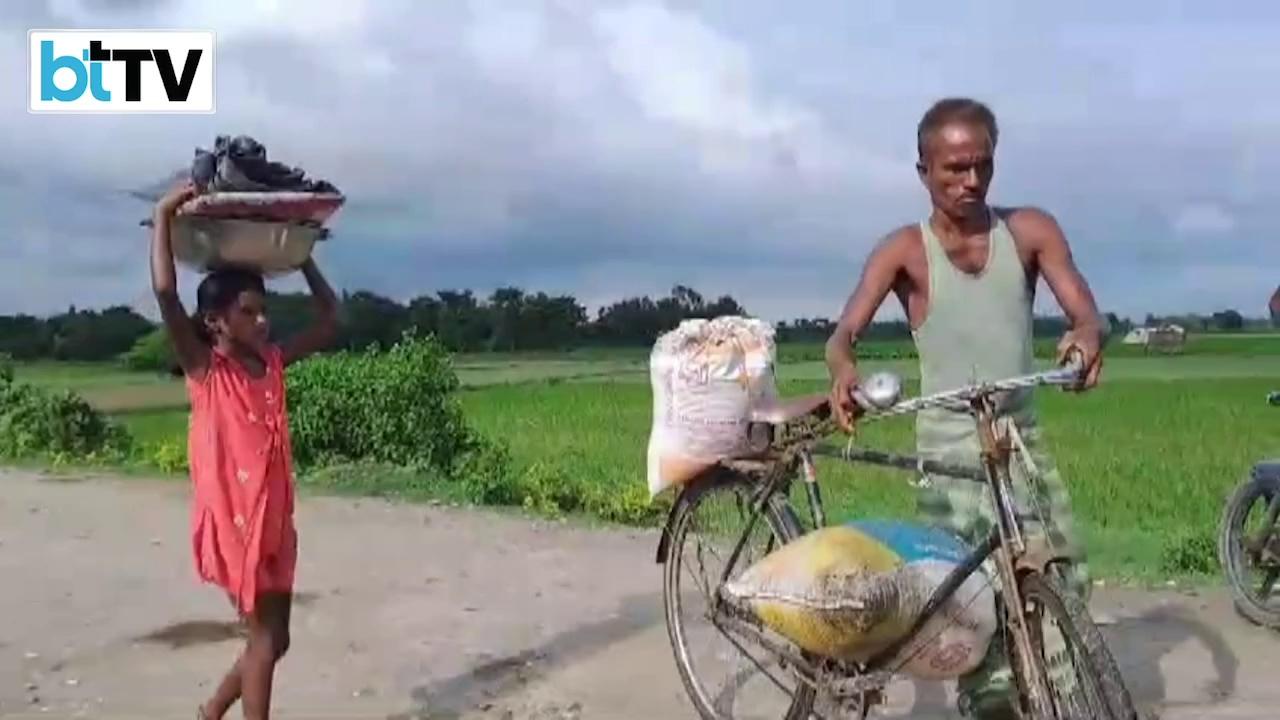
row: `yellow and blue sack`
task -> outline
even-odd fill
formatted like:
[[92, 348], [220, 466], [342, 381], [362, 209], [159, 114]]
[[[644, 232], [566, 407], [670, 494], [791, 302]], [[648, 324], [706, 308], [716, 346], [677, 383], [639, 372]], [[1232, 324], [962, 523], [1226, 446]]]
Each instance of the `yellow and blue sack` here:
[[[909, 632], [934, 591], [970, 550], [957, 538], [941, 530], [911, 522], [866, 520], [816, 530], [772, 552], [725, 585], [727, 597], [754, 612], [764, 624], [807, 651], [827, 657], [863, 662]], [[988, 577], [980, 571], [970, 576], [953, 596], [900, 653], [893, 666], [922, 679], [950, 679], [969, 672], [978, 666], [996, 629], [995, 596]]]

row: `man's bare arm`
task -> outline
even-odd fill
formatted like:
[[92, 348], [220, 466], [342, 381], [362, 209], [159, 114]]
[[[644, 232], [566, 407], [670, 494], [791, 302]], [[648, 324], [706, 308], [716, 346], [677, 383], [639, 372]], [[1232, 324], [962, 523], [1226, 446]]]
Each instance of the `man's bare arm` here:
[[1010, 221], [1011, 227], [1016, 234], [1031, 242], [1036, 255], [1039, 270], [1072, 325], [1073, 330], [1100, 330], [1102, 326], [1101, 319], [1093, 294], [1087, 282], [1076, 266], [1069, 244], [1059, 225], [1052, 216], [1041, 210], [1029, 208], [1017, 211]]
[[901, 261], [895, 235], [888, 237], [879, 244], [868, 257], [858, 284], [846, 302], [834, 331], [826, 344], [826, 356], [829, 369], [833, 371], [847, 363], [854, 363], [853, 345], [857, 337], [869, 324], [891, 289], [901, 267]]
[[893, 286], [904, 263], [903, 244], [906, 238], [901, 230], [885, 238], [869, 255], [857, 286], [846, 302], [835, 329], [826, 344], [825, 356], [832, 383], [832, 405], [837, 421], [848, 430], [851, 426], [847, 413], [852, 407], [850, 394], [858, 382], [854, 345], [859, 334], [869, 325]]
[[1076, 265], [1068, 242], [1057, 221], [1049, 213], [1033, 208], [1016, 211], [1010, 219], [1010, 227], [1014, 234], [1029, 243], [1035, 254], [1038, 269], [1070, 322], [1071, 328], [1058, 348], [1062, 355], [1074, 348], [1084, 354], [1084, 360], [1089, 370], [1084, 387], [1091, 387], [1096, 384], [1101, 365], [1099, 353], [1103, 339], [1104, 324], [1091, 289]]

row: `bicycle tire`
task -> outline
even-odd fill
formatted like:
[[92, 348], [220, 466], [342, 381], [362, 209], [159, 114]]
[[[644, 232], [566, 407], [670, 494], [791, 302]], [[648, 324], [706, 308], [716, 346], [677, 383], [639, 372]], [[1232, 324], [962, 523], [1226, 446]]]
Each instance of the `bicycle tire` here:
[[1219, 561], [1237, 612], [1257, 625], [1280, 630], [1280, 610], [1269, 609], [1256, 598], [1246, 582], [1243, 571], [1245, 560], [1242, 544], [1243, 525], [1254, 502], [1261, 497], [1266, 497], [1278, 490], [1275, 484], [1250, 478], [1236, 487], [1225, 505], [1219, 526], [1218, 549]]
[[[1020, 587], [1024, 602], [1038, 604], [1057, 621], [1068, 642], [1078, 648], [1077, 678], [1093, 686], [1102, 700], [1105, 708], [1092, 703], [1086, 716], [1069, 715], [1055, 720], [1137, 720], [1139, 716], [1131, 696], [1116, 662], [1103, 636], [1093, 621], [1085, 604], [1077, 595], [1067, 590], [1059, 579], [1038, 573], [1028, 573], [1021, 578]], [[1044, 650], [1042, 645], [1035, 650], [1043, 657]], [[1041, 637], [1034, 633], [1033, 638]]]
[[[717, 468], [690, 483], [678, 498], [672, 521], [671, 544], [664, 566], [663, 599], [668, 634], [679, 674], [689, 697], [702, 720], [733, 720], [717, 713], [701, 692], [685, 646], [678, 583], [684, 555], [682, 551], [691, 519], [699, 504], [715, 491], [746, 491], [748, 496], [758, 483], [738, 472]], [[766, 521], [779, 545], [792, 541], [802, 534], [801, 525], [794, 511], [782, 496], [774, 495], [769, 500], [760, 520]], [[783, 720], [804, 720], [810, 716], [816, 697], [815, 689], [797, 679], [796, 690]]]

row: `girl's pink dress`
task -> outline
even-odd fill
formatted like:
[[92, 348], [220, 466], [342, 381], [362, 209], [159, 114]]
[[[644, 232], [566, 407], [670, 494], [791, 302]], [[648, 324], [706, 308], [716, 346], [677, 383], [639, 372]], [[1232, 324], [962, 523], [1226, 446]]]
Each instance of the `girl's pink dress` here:
[[283, 359], [279, 347], [271, 345], [265, 356], [266, 372], [262, 378], [253, 378], [238, 361], [214, 348], [207, 374], [201, 381], [186, 379], [191, 408], [188, 447], [190, 473], [193, 485], [192, 520], [194, 561], [199, 578], [226, 590], [241, 613], [252, 614], [260, 592], [292, 592], [297, 558], [297, 536], [294, 521], [294, 479], [285, 392]]

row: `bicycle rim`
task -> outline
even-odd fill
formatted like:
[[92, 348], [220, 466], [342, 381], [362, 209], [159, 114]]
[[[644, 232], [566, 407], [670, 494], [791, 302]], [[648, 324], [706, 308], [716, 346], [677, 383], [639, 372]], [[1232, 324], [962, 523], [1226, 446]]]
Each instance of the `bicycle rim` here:
[[1039, 664], [1047, 681], [1053, 715], [1044, 720], [1136, 720], [1137, 713], [1117, 665], [1100, 631], [1092, 620], [1084, 603], [1053, 577], [1033, 573], [1023, 577], [1020, 586], [1024, 601], [1024, 612], [1035, 657], [1029, 660]]
[[[668, 631], [680, 676], [695, 707], [704, 720], [800, 720], [809, 716], [815, 692], [772, 653], [741, 635], [721, 632], [711, 621], [711, 593], [716, 591], [724, 565], [745, 529], [750, 516], [750, 496], [756, 485], [742, 476], [726, 471], [702, 478], [684, 492], [672, 529], [672, 542], [664, 573], [664, 601]], [[775, 548], [799, 536], [800, 528], [791, 510], [775, 496], [762, 513], [730, 576], [737, 574]]]

